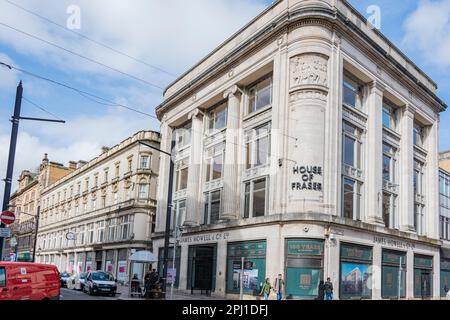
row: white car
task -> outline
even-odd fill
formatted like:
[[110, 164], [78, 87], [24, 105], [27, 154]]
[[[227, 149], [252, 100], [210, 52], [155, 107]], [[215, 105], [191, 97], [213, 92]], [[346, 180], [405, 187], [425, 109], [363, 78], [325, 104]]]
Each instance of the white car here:
[[79, 273], [71, 276], [67, 281], [67, 287], [68, 289], [79, 290], [83, 290], [84, 288], [86, 277], [86, 273]]
[[98, 271], [90, 271], [86, 276], [86, 278], [83, 291], [88, 293], [89, 295], [98, 294], [107, 294], [115, 297], [117, 290], [117, 280], [115, 280], [112, 274], [106, 272]]

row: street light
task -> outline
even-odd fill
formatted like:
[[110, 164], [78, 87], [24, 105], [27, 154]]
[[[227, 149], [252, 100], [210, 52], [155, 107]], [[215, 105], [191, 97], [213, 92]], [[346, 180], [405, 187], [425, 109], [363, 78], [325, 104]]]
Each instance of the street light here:
[[[168, 253], [170, 242], [170, 227], [172, 204], [173, 178], [174, 168], [174, 164], [171, 153], [164, 151], [153, 146], [147, 143], [139, 141], [139, 143], [164, 154], [169, 156], [170, 161], [169, 170], [168, 193], [167, 202], [166, 217], [166, 221], [164, 243], [163, 268], [163, 273], [162, 277], [163, 281], [162, 296], [165, 300], [166, 296], [167, 281], [168, 261]], [[172, 139], [171, 146], [171, 150], [175, 150], [175, 140]], [[176, 249], [174, 246], [174, 250]]]

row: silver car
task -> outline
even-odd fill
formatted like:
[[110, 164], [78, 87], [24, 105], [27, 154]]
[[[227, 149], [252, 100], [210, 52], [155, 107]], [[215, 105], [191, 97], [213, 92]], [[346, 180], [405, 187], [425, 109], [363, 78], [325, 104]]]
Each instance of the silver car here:
[[68, 289], [79, 290], [83, 290], [84, 288], [86, 277], [86, 273], [79, 273], [71, 276], [67, 281], [67, 287]]

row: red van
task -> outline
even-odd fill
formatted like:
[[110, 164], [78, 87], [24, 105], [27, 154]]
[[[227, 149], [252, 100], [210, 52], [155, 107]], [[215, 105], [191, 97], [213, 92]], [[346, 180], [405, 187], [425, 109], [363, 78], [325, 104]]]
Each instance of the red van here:
[[10, 262], [6, 262], [0, 261], [0, 300], [59, 300], [60, 294], [60, 282], [58, 269], [52, 265], [48, 265], [32, 263]]

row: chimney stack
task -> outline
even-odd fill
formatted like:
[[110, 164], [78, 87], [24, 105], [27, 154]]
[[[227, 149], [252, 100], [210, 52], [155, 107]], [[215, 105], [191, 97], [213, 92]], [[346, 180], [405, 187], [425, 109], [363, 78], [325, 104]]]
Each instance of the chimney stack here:
[[78, 169], [77, 168], [77, 162], [75, 161], [69, 161], [69, 169], [74, 170]]

